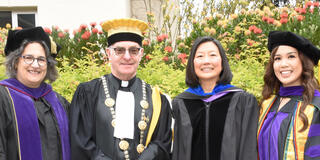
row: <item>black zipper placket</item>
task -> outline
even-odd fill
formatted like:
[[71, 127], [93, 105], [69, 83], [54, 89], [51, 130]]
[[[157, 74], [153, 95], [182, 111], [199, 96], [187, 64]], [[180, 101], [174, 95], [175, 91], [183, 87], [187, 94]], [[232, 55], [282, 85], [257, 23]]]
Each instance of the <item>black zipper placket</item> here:
[[209, 112], [210, 113], [209, 111], [211, 102], [204, 102], [205, 106], [206, 115], [205, 120], [205, 137], [206, 143], [205, 141], [206, 145], [206, 160], [209, 160], [209, 122], [210, 116]]

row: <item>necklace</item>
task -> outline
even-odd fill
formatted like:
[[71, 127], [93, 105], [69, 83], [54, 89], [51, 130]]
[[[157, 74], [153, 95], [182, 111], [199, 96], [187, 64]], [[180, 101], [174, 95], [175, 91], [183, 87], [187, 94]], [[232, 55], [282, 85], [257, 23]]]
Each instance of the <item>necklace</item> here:
[[[142, 79], [142, 92], [143, 94], [141, 102], [140, 100], [140, 105], [142, 108], [140, 120], [138, 123], [138, 127], [140, 130], [140, 138], [139, 143], [136, 148], [138, 153], [141, 154], [145, 148], [145, 147], [143, 144], [144, 132], [147, 127], [147, 119], [145, 115], [145, 110], [149, 108], [149, 105], [146, 99], [146, 84]], [[112, 97], [111, 99], [108, 89], [107, 81], [105, 77], [103, 76], [101, 77], [106, 97], [105, 104], [110, 110], [112, 117], [111, 125], [114, 127], [115, 127], [115, 120], [116, 116], [114, 107], [115, 103], [115, 101]], [[122, 138], [119, 143], [119, 148], [124, 152], [126, 160], [130, 160], [128, 151], [129, 145], [128, 141]]]

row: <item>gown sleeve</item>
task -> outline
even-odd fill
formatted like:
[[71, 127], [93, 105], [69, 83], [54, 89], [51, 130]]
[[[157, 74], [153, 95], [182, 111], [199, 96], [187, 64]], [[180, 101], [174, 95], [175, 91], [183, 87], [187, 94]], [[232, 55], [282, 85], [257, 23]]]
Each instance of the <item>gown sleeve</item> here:
[[171, 124], [172, 116], [170, 104], [167, 99], [164, 95], [161, 95], [161, 111], [158, 123], [157, 124], [155, 131], [153, 134], [151, 141], [147, 148], [143, 151], [139, 158], [139, 160], [162, 159], [161, 160], [171, 159], [170, 158], [170, 154], [169, 156], [171, 145], [172, 139], [172, 135]]
[[252, 95], [248, 93], [245, 93], [244, 96], [240, 97], [239, 105], [240, 103], [241, 105], [242, 111], [242, 115], [240, 120], [239, 120], [241, 123], [241, 127], [239, 132], [237, 133], [241, 133], [239, 148], [239, 160], [256, 159], [257, 159], [257, 137], [256, 139], [257, 132], [259, 109], [258, 104], [256, 98]]
[[94, 119], [95, 113], [94, 101], [98, 95], [92, 95], [98, 92], [91, 92], [91, 88], [91, 87], [84, 84], [80, 84], [77, 89], [73, 97], [70, 108], [70, 118], [71, 150], [71, 154], [72, 160], [110, 160], [112, 159], [104, 155], [96, 145], [95, 140], [95, 117]]
[[7, 151], [6, 141], [7, 137], [6, 136], [6, 128], [5, 130], [6, 122], [7, 122], [5, 116], [6, 118], [5, 103], [6, 105], [5, 101], [8, 101], [3, 98], [5, 97], [4, 94], [6, 94], [2, 91], [2, 89], [4, 87], [0, 86], [1, 87], [0, 94], [1, 95], [0, 98], [0, 160], [6, 160], [6, 149]]

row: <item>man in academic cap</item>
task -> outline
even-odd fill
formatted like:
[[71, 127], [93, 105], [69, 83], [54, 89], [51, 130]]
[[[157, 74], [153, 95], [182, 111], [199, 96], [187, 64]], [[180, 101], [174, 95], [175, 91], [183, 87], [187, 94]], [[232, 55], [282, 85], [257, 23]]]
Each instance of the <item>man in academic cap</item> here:
[[78, 87], [74, 95], [71, 106], [70, 117], [72, 160], [78, 160], [97, 159], [101, 160], [134, 159], [162, 159], [160, 160], [169, 159], [169, 153], [172, 139], [171, 124], [171, 115], [169, 103], [165, 96], [161, 94], [157, 88], [153, 88], [142, 80], [136, 77], [137, 68], [143, 55], [142, 40], [142, 34], [147, 28], [147, 24], [142, 21], [134, 19], [115, 19], [103, 23], [102, 27], [108, 34], [108, 47], [106, 50], [111, 66], [111, 73], [85, 83], [81, 83]]

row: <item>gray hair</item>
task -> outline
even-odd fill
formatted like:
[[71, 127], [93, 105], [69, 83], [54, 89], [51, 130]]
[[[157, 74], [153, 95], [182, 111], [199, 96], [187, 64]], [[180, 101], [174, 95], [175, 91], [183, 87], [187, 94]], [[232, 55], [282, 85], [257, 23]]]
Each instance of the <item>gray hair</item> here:
[[54, 82], [58, 77], [58, 72], [56, 66], [56, 60], [52, 57], [48, 47], [44, 41], [36, 41], [24, 40], [19, 48], [13, 51], [6, 56], [6, 60], [5, 64], [6, 68], [6, 73], [9, 78], [16, 78], [17, 74], [17, 70], [16, 66], [18, 63], [18, 61], [27, 45], [33, 43], [38, 43], [43, 47], [45, 51], [45, 55], [47, 60], [47, 72], [45, 77], [44, 80], [49, 80], [50, 83]]

